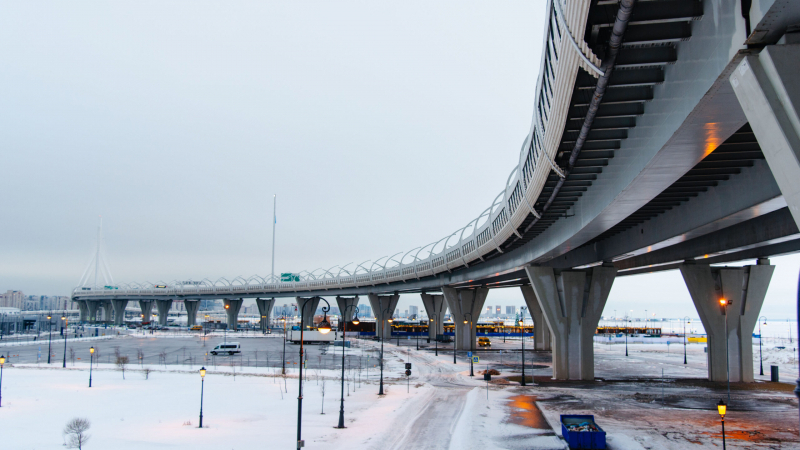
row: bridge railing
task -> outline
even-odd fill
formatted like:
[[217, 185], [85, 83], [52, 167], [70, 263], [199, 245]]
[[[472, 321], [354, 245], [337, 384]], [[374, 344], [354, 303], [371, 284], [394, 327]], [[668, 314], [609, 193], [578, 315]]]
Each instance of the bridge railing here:
[[[493, 252], [503, 252], [501, 245], [513, 235], [522, 236], [518, 229], [529, 214], [539, 217], [535, 204], [551, 172], [563, 177], [561, 169], [554, 162], [568, 118], [570, 101], [579, 66], [596, 76], [601, 73], [598, 68], [600, 61], [591, 52], [582, 37], [587, 22], [590, 0], [551, 0], [547, 7], [547, 19], [531, 127], [522, 145], [518, 162], [511, 172], [503, 189], [488, 208], [459, 230], [433, 243], [408, 252], [380, 258], [366, 268], [367, 261], [358, 265], [352, 273], [339, 266], [302, 273], [298, 282], [285, 283], [272, 277], [252, 277], [246, 280], [237, 276], [238, 285], [223, 278], [214, 282], [204, 280], [204, 286], [181, 286], [176, 289], [155, 289], [140, 285], [125, 289], [116, 290], [76, 288], [72, 297], [130, 297], [167, 295], [228, 294], [233, 295], [251, 292], [270, 292], [330, 289], [376, 285], [422, 278], [472, 264]], [[333, 275], [333, 268], [339, 268], [337, 275]], [[404, 262], [407, 256], [411, 256], [411, 262]]]

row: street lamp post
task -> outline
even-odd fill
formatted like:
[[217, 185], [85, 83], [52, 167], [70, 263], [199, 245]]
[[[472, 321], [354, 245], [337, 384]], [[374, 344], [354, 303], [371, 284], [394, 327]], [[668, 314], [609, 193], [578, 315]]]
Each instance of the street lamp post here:
[[470, 351], [470, 355], [469, 359], [470, 365], [470, 377], [474, 376], [473, 367], [474, 346], [474, 342], [472, 336], [472, 313], [464, 313], [464, 324], [467, 324], [466, 316], [469, 315], [470, 317], [469, 323], [470, 327], [469, 329]]
[[285, 315], [280, 319], [283, 323], [283, 349], [282, 370], [282, 375], [286, 375], [286, 355], [285, 357], [286, 351], [286, 319]]
[[629, 356], [628, 347], [628, 339], [629, 327], [630, 319], [627, 319], [625, 330], [625, 356], [627, 357]]
[[722, 434], [723, 450], [726, 450], [725, 430], [724, 427], [724, 420], [726, 413], [727, 406], [726, 405], [721, 399], [717, 405], [719, 415], [720, 413], [722, 429]]
[[438, 336], [436, 332], [437, 330], [435, 317], [437, 317], [437, 315], [436, 314], [432, 314], [432, 318], [430, 318], [429, 323], [429, 328], [431, 323], [433, 324], [434, 330], [435, 352], [435, 356], [438, 356]]
[[[297, 449], [304, 447], [304, 442], [301, 438], [301, 426], [303, 391], [303, 359], [304, 355], [303, 334], [304, 330], [303, 323], [303, 316], [305, 308], [308, 305], [314, 303], [312, 300], [308, 300], [303, 305], [300, 311], [300, 353], [299, 372], [298, 383], [299, 387], [298, 404], [297, 429]], [[330, 306], [326, 299], [320, 298], [327, 306], [322, 308], [324, 315], [322, 322], [318, 325], [317, 330], [322, 334], [326, 334], [332, 330], [330, 324], [327, 320], [327, 313], [330, 309]], [[312, 315], [315, 313], [312, 310]]]
[[93, 387], [92, 386], [92, 373], [93, 359], [93, 355], [95, 351], [94, 346], [90, 347], [90, 371], [89, 384], [89, 388]]
[[719, 301], [724, 310], [725, 328], [726, 354], [726, 372], [727, 380], [728, 400], [728, 404], [732, 403], [731, 402], [730, 397], [730, 373], [729, 354], [728, 321], [728, 308], [732, 302], [722, 297]]
[[204, 330], [203, 337], [203, 346], [207, 345], [206, 344], [205, 340], [206, 341], [208, 330], [209, 316], [210, 315], [206, 314], [204, 315], [205, 321], [203, 328]]
[[[230, 325], [226, 323], [226, 327], [224, 329], [224, 344], [228, 343], [227, 342], [227, 330], [229, 326]], [[230, 307], [230, 306], [231, 305], [228, 304], [224, 305], [224, 307], [227, 311]]]
[[6, 356], [0, 355], [0, 407], [1, 405], [1, 401], [2, 397], [1, 392], [2, 394], [2, 372], [5, 361], [5, 357]]
[[759, 319], [759, 347], [760, 369], [760, 375], [764, 376], [763, 366], [762, 343], [763, 339], [763, 335], [761, 329], [761, 319], [764, 319], [764, 325], [766, 325], [766, 320], [767, 320], [765, 316], [761, 316]]
[[202, 366], [200, 370], [201, 382], [201, 400], [200, 405], [199, 424], [199, 428], [203, 428], [203, 404], [204, 382], [204, 378], [206, 374], [206, 369]]
[[525, 374], [524, 347], [524, 322], [525, 312], [527, 308], [523, 306], [520, 309], [521, 311], [519, 323], [520, 328], [520, 332], [522, 344], [522, 356], [521, 360], [522, 366], [522, 373], [521, 386], [526, 386]]
[[49, 333], [48, 346], [48, 364], [52, 363], [51, 362], [51, 356], [52, 350], [51, 352], [52, 334], [52, 320], [51, 322], [52, 316], [50, 315], [47, 316], [48, 322], [48, 329]]
[[355, 308], [355, 317], [353, 320], [353, 324], [357, 325], [361, 322], [358, 319], [358, 313], [359, 311], [355, 304], [351, 304], [346, 306], [342, 312], [342, 349], [342, 365], [341, 388], [341, 397], [339, 418], [338, 429], [346, 428], [344, 424], [344, 390], [345, 368], [345, 354], [346, 332], [346, 312], [348, 308]]
[[61, 319], [65, 322], [64, 335], [64, 348], [63, 363], [62, 368], [66, 368], [66, 356], [67, 346], [68, 324], [68, 319], [65, 314]]
[[262, 315], [261, 318], [262, 324], [264, 324], [266, 325], [264, 326], [262, 331], [264, 335], [267, 334], [266, 331], [268, 324], [265, 324], [265, 323], [266, 319], [266, 315]]
[[[381, 322], [381, 341], [380, 364], [380, 376], [379, 391], [378, 395], [384, 395], [384, 382], [383, 378], [384, 360], [384, 352], [385, 328], [382, 319]], [[394, 321], [391, 315], [387, 321], [390, 324]], [[381, 315], [382, 317], [390, 310], [388, 309], [383, 311]], [[376, 333], [377, 331], [377, 325], [376, 327]]]
[[687, 315], [681, 320], [683, 321], [684, 343], [684, 364], [687, 364], [687, 343], [686, 326], [686, 322], [691, 323], [690, 319]]

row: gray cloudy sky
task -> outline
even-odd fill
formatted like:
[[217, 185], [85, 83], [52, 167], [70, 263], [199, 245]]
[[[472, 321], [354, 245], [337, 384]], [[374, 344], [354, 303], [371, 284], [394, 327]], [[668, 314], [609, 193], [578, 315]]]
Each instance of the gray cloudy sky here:
[[[4, 171], [0, 180], [0, 290], [19, 289], [31, 294], [66, 294], [76, 285], [91, 255], [98, 218], [102, 214], [108, 263], [117, 282], [267, 275], [270, 269], [272, 194], [278, 194], [276, 272], [308, 270], [376, 258], [429, 243], [463, 226], [491, 203], [517, 161], [519, 148], [530, 124], [543, 32], [544, 1], [333, 2], [195, 1], [56, 2], [52, 1], [0, 2], [0, 162]], [[618, 279], [608, 305], [630, 310], [645, 297], [678, 315], [691, 306], [679, 273]], [[799, 262], [791, 256], [776, 274], [766, 306], [788, 315]], [[498, 290], [491, 293], [486, 304], [521, 304], [518, 290]]]

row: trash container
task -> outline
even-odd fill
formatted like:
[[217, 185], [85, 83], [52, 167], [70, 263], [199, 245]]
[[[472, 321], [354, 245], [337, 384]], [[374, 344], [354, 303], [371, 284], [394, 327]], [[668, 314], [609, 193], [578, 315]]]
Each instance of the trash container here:
[[774, 382], [779, 382], [779, 366], [775, 365], [773, 365], [769, 368], [771, 368], [771, 381]]
[[570, 449], [606, 449], [606, 434], [594, 421], [594, 415], [561, 415], [562, 436], [567, 442]]

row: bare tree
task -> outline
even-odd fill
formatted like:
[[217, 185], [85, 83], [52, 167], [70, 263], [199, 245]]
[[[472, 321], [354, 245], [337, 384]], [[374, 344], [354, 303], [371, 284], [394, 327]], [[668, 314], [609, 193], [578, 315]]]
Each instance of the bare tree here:
[[326, 379], [324, 378], [323, 377], [321, 385], [322, 403], [322, 410], [321, 414], [324, 414], [324, 399], [325, 395]]
[[101, 352], [99, 348], [95, 348], [94, 358], [95, 366], [95, 367], [99, 367], [99, 363]]
[[140, 366], [143, 367], [144, 352], [143, 351], [140, 347], [138, 350], [137, 348], [137, 358], [140, 362]]
[[76, 355], [74, 350], [72, 346], [70, 346], [69, 349], [70, 359], [73, 366], [74, 366], [75, 360]]
[[146, 380], [149, 380], [149, 374], [151, 373], [152, 369], [148, 367], [143, 369], [142, 371], [144, 375]]
[[120, 370], [122, 371], [123, 379], [125, 379], [125, 370], [126, 366], [129, 362], [129, 357], [127, 356], [117, 356], [115, 360], [115, 363]]
[[76, 448], [81, 450], [83, 445], [87, 443], [91, 436], [87, 434], [87, 432], [91, 425], [89, 420], [84, 418], [74, 418], [68, 422], [62, 432], [65, 438], [65, 444], [67, 448]]
[[166, 369], [166, 359], [167, 353], [166, 351], [162, 351], [158, 354], [159, 356], [159, 363], [162, 363]]

